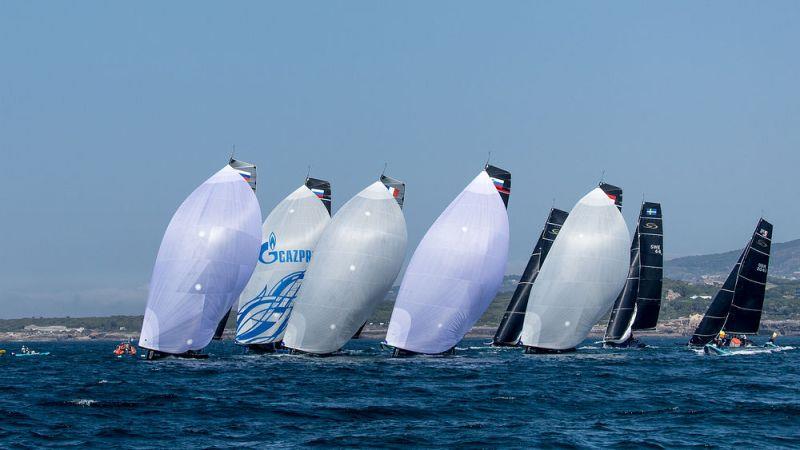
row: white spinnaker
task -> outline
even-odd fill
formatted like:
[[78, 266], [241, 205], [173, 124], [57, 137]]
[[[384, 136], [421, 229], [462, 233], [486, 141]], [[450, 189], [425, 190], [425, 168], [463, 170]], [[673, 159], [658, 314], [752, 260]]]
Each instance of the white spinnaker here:
[[226, 166], [194, 190], [180, 206], [170, 221], [161, 243], [151, 279], [148, 299], [139, 344], [145, 348], [173, 354], [202, 349], [209, 343], [218, 324], [233, 305], [253, 272], [258, 256], [261, 218], [260, 207], [253, 191], [236, 170]]
[[282, 338], [298, 292], [313, 251], [323, 231], [330, 221], [330, 216], [323, 203], [306, 185], [302, 185], [278, 204], [266, 218], [262, 227], [262, 239], [261, 252], [254, 273], [240, 296], [236, 338], [237, 342], [244, 344], [265, 344], [279, 342]]
[[521, 338], [522, 345], [553, 350], [567, 350], [575, 347], [588, 336], [591, 329], [612, 307], [626, 280], [630, 260], [629, 247], [630, 237], [622, 215], [614, 204], [600, 188], [596, 188], [581, 199], [571, 211], [551, 249], [531, 292], [526, 312]]
[[375, 182], [350, 200], [337, 212], [324, 232], [316, 248], [285, 333], [284, 343], [287, 347], [310, 353], [325, 354], [335, 352], [345, 345], [370, 316], [391, 287], [401, 268], [404, 258], [407, 240], [406, 224], [400, 207], [381, 182]]
[[491, 179], [485, 171], [479, 174], [451, 203], [432, 225], [418, 246], [405, 273], [387, 332], [387, 345], [419, 353], [434, 354], [447, 351], [458, 343], [486, 310], [499, 289], [506, 268], [509, 240], [509, 226], [506, 208]]

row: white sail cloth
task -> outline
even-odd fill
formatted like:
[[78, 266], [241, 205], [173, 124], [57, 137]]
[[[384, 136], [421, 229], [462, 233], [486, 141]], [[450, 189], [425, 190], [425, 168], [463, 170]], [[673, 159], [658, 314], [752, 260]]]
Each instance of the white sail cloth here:
[[169, 223], [160, 246], [149, 288], [149, 294], [139, 344], [145, 348], [173, 354], [202, 349], [210, 342], [218, 324], [233, 305], [253, 272], [258, 256], [261, 218], [260, 207], [253, 191], [238, 172], [226, 166], [194, 190], [180, 206]]
[[306, 185], [302, 185], [278, 204], [266, 218], [262, 227], [262, 240], [261, 251], [254, 273], [240, 296], [236, 337], [237, 342], [244, 344], [264, 344], [280, 342], [313, 251], [323, 231], [330, 221], [330, 216], [324, 204]]
[[509, 240], [509, 226], [506, 208], [491, 179], [485, 171], [479, 174], [450, 204], [429, 229], [417, 248], [405, 273], [389, 325], [386, 341], [388, 345], [419, 353], [434, 354], [447, 351], [458, 343], [486, 310], [499, 289], [506, 268]]
[[377, 181], [362, 191], [346, 203], [336, 214], [324, 232], [316, 248], [285, 333], [284, 343], [287, 347], [309, 353], [324, 354], [335, 352], [345, 345], [370, 316], [391, 287], [401, 268], [404, 258], [407, 240], [406, 224], [401, 208], [383, 184]]
[[622, 215], [614, 204], [600, 188], [596, 188], [581, 199], [570, 212], [533, 286], [526, 312], [521, 338], [522, 345], [553, 350], [567, 350], [575, 347], [587, 337], [592, 327], [609, 311], [624, 285], [629, 266], [629, 234]]

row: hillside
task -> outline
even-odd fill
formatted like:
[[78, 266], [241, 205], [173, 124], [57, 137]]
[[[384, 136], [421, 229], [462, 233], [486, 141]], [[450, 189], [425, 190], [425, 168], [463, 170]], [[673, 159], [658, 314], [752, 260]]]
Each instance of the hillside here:
[[[669, 260], [665, 262], [665, 277], [672, 279], [694, 282], [700, 281], [705, 277], [718, 277], [727, 275], [743, 250], [739, 249], [723, 253], [682, 257]], [[770, 259], [769, 276], [774, 277], [796, 279], [800, 279], [800, 238], [789, 242], [773, 244]]]
[[[667, 320], [704, 313], [710, 301], [699, 296], [714, 296], [719, 286], [702, 283], [693, 283], [680, 280], [664, 279], [664, 297], [660, 319]], [[29, 318], [0, 320], [0, 332], [13, 332], [22, 330], [27, 325], [47, 326], [60, 325], [70, 328], [84, 327], [88, 330], [103, 332], [117, 332], [123, 329], [127, 332], [139, 332], [143, 316], [111, 316], [109, 317], [59, 318]], [[800, 300], [794, 295], [800, 287], [800, 280], [793, 280], [771, 277], [767, 289], [763, 318], [767, 320], [800, 320]], [[507, 276], [499, 293], [476, 325], [493, 327], [498, 325], [513, 292], [518, 276]], [[394, 288], [376, 310], [370, 321], [375, 324], [388, 324], [396, 296]], [[230, 330], [235, 328], [235, 315], [231, 315], [227, 326]]]

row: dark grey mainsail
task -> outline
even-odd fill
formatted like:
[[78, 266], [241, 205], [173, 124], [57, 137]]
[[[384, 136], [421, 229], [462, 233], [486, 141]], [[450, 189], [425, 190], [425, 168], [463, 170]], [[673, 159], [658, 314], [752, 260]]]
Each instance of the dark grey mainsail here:
[[763, 305], [767, 278], [773, 226], [761, 217], [751, 238], [725, 282], [712, 301], [708, 309], [689, 342], [693, 346], [702, 346], [710, 342], [722, 331], [734, 334], [754, 334], [758, 332]]
[[493, 345], [500, 346], [517, 346], [523, 325], [525, 313], [532, 286], [558, 233], [569, 213], [558, 209], [552, 208], [527, 265], [518, 283], [493, 339]]
[[659, 203], [643, 202], [631, 246], [631, 255], [629, 273], [624, 287], [614, 304], [604, 340], [607, 345], [623, 345], [632, 341], [632, 330], [655, 328], [660, 308], [663, 270], [663, 232], [661, 207]]
[[664, 237], [662, 212], [661, 203], [645, 202], [642, 207], [638, 224], [640, 269], [639, 291], [636, 300], [636, 312], [632, 326], [632, 331], [652, 329], [656, 327], [660, 311], [663, 282], [663, 241]]
[[613, 200], [618, 209], [621, 211], [622, 208], [623, 192], [621, 188], [607, 183], [601, 182], [598, 187], [612, 200]]

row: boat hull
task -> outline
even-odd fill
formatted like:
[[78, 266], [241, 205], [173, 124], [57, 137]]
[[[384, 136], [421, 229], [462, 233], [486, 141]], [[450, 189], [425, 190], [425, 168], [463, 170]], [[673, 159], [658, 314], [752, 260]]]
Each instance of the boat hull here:
[[648, 346], [635, 338], [631, 337], [625, 341], [621, 343], [608, 342], [604, 342], [603, 345], [604, 348], [610, 348], [614, 349], [619, 348], [625, 348], [642, 349]]
[[208, 359], [209, 355], [193, 351], [189, 351], [182, 353], [178, 354], [174, 354], [162, 352], [154, 350], [147, 349], [147, 353], [142, 356], [145, 360], [158, 360], [171, 357], [187, 359]]
[[536, 347], [529, 346], [525, 346], [525, 354], [559, 354], [572, 353], [577, 351], [576, 348], [560, 349], [551, 349]]
[[403, 349], [395, 347], [392, 347], [392, 357], [395, 358], [411, 357], [420, 355], [431, 356], [450, 356], [455, 355], [455, 347], [443, 352], [432, 354], [421, 353]]

